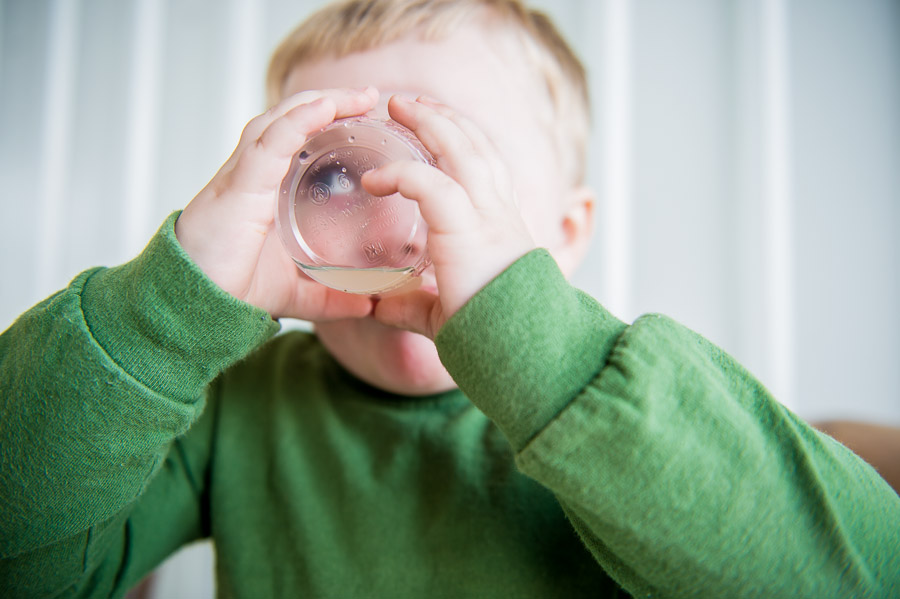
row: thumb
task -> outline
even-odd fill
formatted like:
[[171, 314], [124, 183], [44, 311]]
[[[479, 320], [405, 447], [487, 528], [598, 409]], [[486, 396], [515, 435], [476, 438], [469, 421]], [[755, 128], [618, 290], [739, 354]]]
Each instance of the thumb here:
[[282, 305], [273, 318], [287, 317], [316, 322], [323, 322], [353, 318], [362, 318], [371, 314], [373, 305], [372, 297], [346, 293], [331, 289], [307, 279], [302, 281], [295, 286], [294, 294]]
[[379, 300], [376, 305], [373, 314], [375, 320], [383, 324], [421, 334], [433, 340], [442, 322], [441, 317], [442, 309], [438, 298], [435, 294], [425, 291], [418, 290], [400, 295], [386, 297]]

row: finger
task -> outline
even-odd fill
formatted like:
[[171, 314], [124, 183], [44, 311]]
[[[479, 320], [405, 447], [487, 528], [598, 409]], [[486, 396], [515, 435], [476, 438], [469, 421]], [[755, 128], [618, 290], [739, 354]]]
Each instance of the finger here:
[[494, 166], [485, 156], [487, 150], [471, 139], [459, 125], [433, 108], [420, 102], [412, 102], [400, 96], [393, 96], [389, 104], [389, 110], [392, 118], [414, 132], [417, 137], [436, 159], [439, 168], [461, 184], [469, 193], [473, 202], [478, 205], [485, 201], [493, 203], [498, 192], [494, 175]]
[[346, 293], [331, 289], [317, 283], [304, 286], [302, 292], [304, 296], [302, 306], [298, 312], [298, 318], [307, 319], [312, 312], [311, 306], [317, 307], [320, 311], [313, 321], [322, 322], [352, 318], [362, 318], [372, 314], [373, 300], [368, 296]]
[[[377, 101], [378, 93], [372, 86], [361, 91], [357, 90], [341, 89], [316, 92], [322, 96], [310, 102], [304, 102], [292, 107], [287, 104], [283, 113], [269, 124], [258, 138], [255, 145], [260, 146], [273, 155], [292, 156], [302, 145], [309, 134], [327, 125], [333, 120], [363, 114], [372, 108]], [[322, 123], [321, 114], [310, 113], [309, 108], [322, 100], [333, 107], [333, 113], [327, 113], [331, 118]]]
[[329, 90], [325, 92], [316, 92], [322, 95], [318, 99], [289, 108], [290, 103], [286, 103], [278, 109], [285, 111], [281, 116], [272, 121], [255, 142], [245, 147], [238, 160], [230, 181], [238, 190], [248, 193], [270, 194], [280, 183], [289, 167], [291, 158], [306, 141], [310, 133], [327, 125], [335, 119], [361, 114], [371, 109], [377, 100], [377, 90], [371, 87], [364, 90]]
[[362, 295], [346, 293], [332, 289], [313, 281], [298, 272], [292, 295], [285, 305], [278, 310], [278, 316], [320, 322], [351, 318], [362, 318], [372, 313], [373, 301], [371, 297]]
[[381, 299], [375, 306], [373, 313], [375, 320], [383, 324], [421, 334], [433, 340], [437, 331], [441, 308], [437, 295], [424, 291], [416, 291], [404, 294]]
[[329, 97], [335, 101], [337, 118], [359, 114], [363, 112], [354, 112], [363, 94], [371, 99], [373, 105], [377, 102], [379, 93], [374, 87], [370, 86], [364, 89], [346, 89], [306, 90], [287, 97], [250, 121], [244, 129], [241, 139], [244, 144], [257, 140], [269, 126], [273, 122], [299, 106], [311, 103], [323, 97]]
[[[372, 86], [361, 90], [347, 89], [311, 90], [292, 95], [249, 122], [243, 132], [237, 149], [229, 161], [233, 167], [241, 160], [246, 152], [257, 146], [273, 147], [285, 159], [284, 153], [292, 155], [305, 141], [309, 133], [323, 127], [336, 118], [340, 118], [362, 114], [369, 110], [377, 103], [378, 91]], [[334, 103], [334, 113], [317, 113], [315, 109], [317, 104], [327, 98]]]
[[431, 165], [415, 161], [395, 161], [365, 173], [361, 179], [364, 189], [373, 195], [385, 196], [397, 193], [418, 203], [421, 213], [429, 228], [430, 233], [437, 234], [463, 232], [472, 222], [472, 207], [466, 192], [459, 184], [444, 173]]
[[488, 137], [484, 134], [482, 130], [469, 119], [458, 113], [448, 106], [431, 97], [422, 95], [417, 98], [416, 102], [430, 108], [442, 116], [455, 124], [466, 136], [475, 149], [479, 154], [488, 155], [496, 154], [496, 149]]
[[272, 122], [259, 138], [241, 151], [235, 165], [228, 178], [227, 187], [242, 194], [256, 194], [269, 196], [277, 188], [289, 167], [292, 156], [303, 145], [309, 132], [325, 126], [335, 118], [336, 108], [334, 101], [328, 97], [322, 97], [312, 102], [296, 107], [281, 118]]
[[470, 119], [460, 114], [448, 106], [428, 96], [419, 96], [416, 101], [430, 107], [446, 118], [450, 120], [459, 127], [462, 132], [469, 138], [477, 153], [486, 159], [491, 164], [496, 186], [502, 197], [507, 199], [514, 204], [515, 195], [512, 184], [512, 180], [508, 170], [501, 157], [499, 150], [490, 138], [485, 134], [483, 130]]

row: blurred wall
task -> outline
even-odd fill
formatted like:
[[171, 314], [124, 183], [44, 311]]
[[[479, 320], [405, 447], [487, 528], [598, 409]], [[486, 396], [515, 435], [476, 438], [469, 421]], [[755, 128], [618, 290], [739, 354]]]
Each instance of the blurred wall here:
[[[596, 241], [576, 282], [627, 321], [649, 311], [669, 314], [730, 351], [793, 409], [808, 418], [849, 417], [900, 423], [900, 237], [894, 233], [900, 224], [900, 3], [895, 0], [545, 0], [533, 3], [553, 15], [584, 60], [592, 78], [595, 118], [589, 178], [600, 194]], [[227, 158], [245, 121], [264, 109], [262, 81], [267, 55], [289, 28], [321, 2], [294, 0], [1, 0], [0, 11], [0, 328], [88, 266], [119, 263], [135, 255], [169, 212], [184, 206]]]

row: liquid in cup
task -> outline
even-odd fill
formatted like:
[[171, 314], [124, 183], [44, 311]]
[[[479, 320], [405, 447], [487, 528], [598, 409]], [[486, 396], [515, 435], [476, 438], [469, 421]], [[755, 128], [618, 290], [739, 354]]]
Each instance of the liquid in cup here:
[[276, 226], [286, 249], [293, 260], [306, 275], [327, 286], [351, 293], [376, 294], [395, 290], [413, 283], [430, 262], [426, 250], [427, 227], [422, 218], [417, 203], [398, 194], [381, 197], [371, 195], [363, 189], [360, 179], [365, 172], [396, 160], [417, 160], [434, 165], [434, 159], [410, 131], [393, 121], [366, 117], [355, 117], [336, 121], [309, 139], [295, 156], [280, 188], [276, 218]]

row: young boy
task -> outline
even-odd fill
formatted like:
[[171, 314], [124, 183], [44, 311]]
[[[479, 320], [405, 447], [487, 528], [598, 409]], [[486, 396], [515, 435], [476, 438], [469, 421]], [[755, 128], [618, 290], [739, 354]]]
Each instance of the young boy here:
[[[352, 0], [320, 10], [282, 44], [269, 69], [274, 107], [248, 124], [233, 156], [183, 212], [168, 219], [140, 257], [118, 268], [91, 270], [20, 318], [0, 339], [2, 400], [1, 595], [8, 596], [120, 596], [175, 548], [207, 536], [216, 544], [218, 591], [224, 597], [504, 597], [703, 596], [889, 597], [900, 593], [899, 500], [887, 485], [852, 453], [797, 419], [727, 355], [665, 317], [647, 316], [627, 326], [567, 283], [591, 235], [592, 194], [580, 186], [587, 108], [582, 68], [548, 22], [512, 0]], [[402, 161], [366, 174], [363, 185], [374, 194], [400, 193], [418, 203], [430, 227], [428, 243], [433, 266], [417, 292], [381, 299], [341, 294], [302, 277], [272, 232], [274, 193], [304, 138], [337, 118], [386, 109], [392, 118], [411, 129], [438, 160], [436, 167]], [[271, 339], [283, 315], [314, 321], [316, 334], [290, 333]]]

